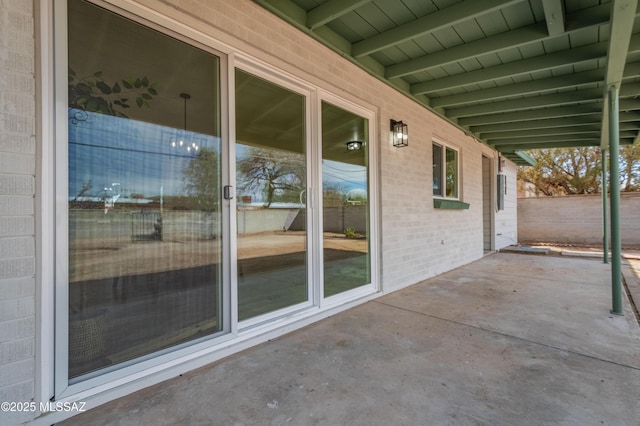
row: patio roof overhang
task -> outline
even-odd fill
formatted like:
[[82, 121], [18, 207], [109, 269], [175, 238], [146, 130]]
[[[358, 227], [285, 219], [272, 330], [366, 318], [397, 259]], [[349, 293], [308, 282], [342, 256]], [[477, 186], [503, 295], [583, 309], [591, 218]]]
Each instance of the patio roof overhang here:
[[607, 149], [609, 145], [609, 116], [607, 97], [611, 85], [619, 89], [619, 144], [630, 144], [637, 140], [640, 133], [640, 26], [638, 0], [424, 0], [418, 1], [384, 0], [253, 0], [428, 109], [438, 114], [519, 165], [533, 164], [533, 160], [525, 151], [542, 148], [596, 146]]

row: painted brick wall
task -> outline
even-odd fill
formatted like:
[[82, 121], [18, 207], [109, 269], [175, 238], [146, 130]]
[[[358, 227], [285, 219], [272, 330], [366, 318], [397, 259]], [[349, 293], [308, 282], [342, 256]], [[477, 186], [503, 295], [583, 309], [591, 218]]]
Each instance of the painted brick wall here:
[[[518, 200], [518, 228], [521, 241], [542, 241], [546, 242], [602, 245], [603, 232], [602, 217], [602, 195], [576, 195], [567, 197], [522, 198]], [[621, 237], [623, 246], [640, 246], [640, 193], [621, 193], [620, 212]]]
[[[229, 52], [242, 52], [292, 74], [330, 92], [374, 110], [379, 118], [376, 124], [379, 160], [379, 175], [382, 275], [384, 291], [392, 291], [415, 283], [480, 258], [483, 254], [482, 215], [482, 153], [494, 159], [495, 153], [443, 120], [289, 25], [249, 0], [208, 1], [198, 0], [131, 0], [131, 4], [139, 4], [172, 17], [226, 45]], [[35, 284], [34, 213], [33, 202], [36, 167], [34, 127], [35, 113], [34, 90], [34, 18], [31, 0], [0, 0], [0, 400], [27, 401], [34, 396], [34, 306]], [[459, 149], [462, 168], [462, 200], [472, 205], [468, 210], [434, 210], [432, 198], [432, 141], [434, 137]], [[514, 190], [507, 198], [507, 211], [496, 213], [496, 233], [516, 240], [515, 191], [515, 167], [509, 164], [509, 187]], [[389, 119], [404, 120], [409, 126], [409, 146], [398, 150], [390, 144]]]
[[[0, 5], [0, 401], [27, 402], [34, 398], [35, 272], [34, 200], [35, 190], [34, 172], [36, 167], [35, 148], [35, 91], [34, 68], [35, 59], [33, 5], [31, 1], [17, 0], [1, 0]], [[0, 424], [14, 424], [31, 418], [31, 413], [0, 413]]]

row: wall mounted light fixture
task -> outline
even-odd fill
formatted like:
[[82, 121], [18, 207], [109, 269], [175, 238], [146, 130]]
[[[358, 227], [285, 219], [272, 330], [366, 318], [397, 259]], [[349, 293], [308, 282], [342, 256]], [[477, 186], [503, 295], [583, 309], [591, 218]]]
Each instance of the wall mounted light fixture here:
[[357, 151], [361, 149], [362, 147], [362, 142], [353, 140], [355, 141], [350, 141], [346, 143], [347, 149], [347, 150], [352, 151]]
[[392, 133], [393, 139], [393, 146], [398, 147], [403, 147], [408, 146], [408, 125], [400, 121], [396, 121], [392, 119], [390, 122], [391, 124], [390, 129]]

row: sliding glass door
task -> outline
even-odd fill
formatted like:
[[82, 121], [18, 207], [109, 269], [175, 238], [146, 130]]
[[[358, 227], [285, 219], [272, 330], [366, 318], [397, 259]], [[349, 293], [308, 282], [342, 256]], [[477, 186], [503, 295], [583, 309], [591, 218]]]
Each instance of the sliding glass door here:
[[68, 378], [72, 379], [94, 371], [122, 365], [152, 353], [214, 335], [223, 329], [221, 264], [223, 259], [220, 184], [221, 176], [220, 59], [214, 55], [148, 28], [84, 1], [70, 0], [68, 4], [68, 141], [66, 145], [68, 169], [68, 251], [60, 254], [59, 265], [68, 265]]
[[370, 240], [371, 236], [369, 192], [369, 120], [344, 108], [322, 101], [322, 175], [323, 253], [323, 281], [324, 297], [328, 297], [369, 284], [372, 280]]
[[238, 317], [241, 321], [307, 302], [309, 298], [306, 210], [307, 164], [307, 128], [306, 97], [290, 88], [283, 87], [241, 70], [236, 70], [236, 166], [237, 196], [237, 261]]

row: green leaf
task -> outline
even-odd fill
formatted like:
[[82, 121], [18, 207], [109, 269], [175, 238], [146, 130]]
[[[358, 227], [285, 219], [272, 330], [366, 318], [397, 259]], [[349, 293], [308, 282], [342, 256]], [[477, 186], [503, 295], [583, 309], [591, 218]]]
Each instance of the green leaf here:
[[118, 82], [117, 82], [113, 85], [112, 89], [113, 93], [119, 93], [121, 92], [121, 88]]
[[123, 86], [127, 89], [133, 89], [133, 85], [127, 81], [126, 80], [122, 80]]
[[152, 87], [150, 87], [149, 89], [148, 87], [148, 92], [152, 95], [157, 96], [158, 94], [156, 90]]
[[142, 84], [142, 82], [140, 78], [137, 78], [134, 83], [134, 87], [136, 88], [140, 88]]
[[112, 93], [111, 87], [104, 82], [105, 81], [97, 81], [96, 84], [96, 86], [103, 94], [108, 95]]
[[144, 102], [142, 98], [141, 97], [137, 97], [136, 102], [137, 106], [140, 107], [142, 106]]
[[141, 96], [143, 99], [147, 100], [151, 100], [152, 98], [152, 96], [146, 93], [142, 93]]
[[142, 82], [142, 86], [144, 87], [148, 87], [149, 83], [149, 81], [147, 77], [145, 77], [147, 76], [143, 77]]

